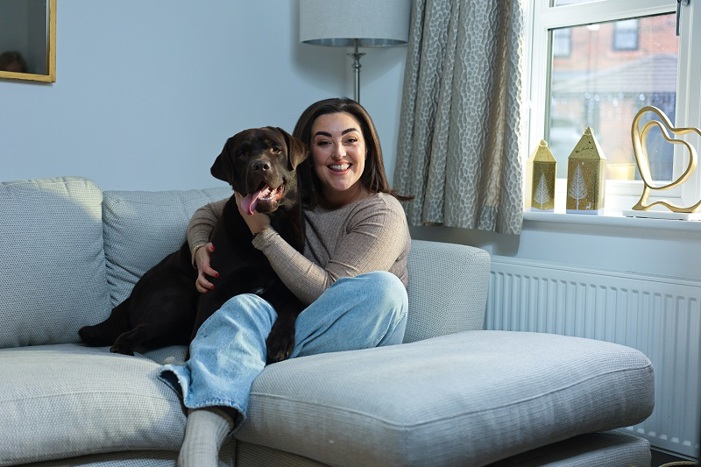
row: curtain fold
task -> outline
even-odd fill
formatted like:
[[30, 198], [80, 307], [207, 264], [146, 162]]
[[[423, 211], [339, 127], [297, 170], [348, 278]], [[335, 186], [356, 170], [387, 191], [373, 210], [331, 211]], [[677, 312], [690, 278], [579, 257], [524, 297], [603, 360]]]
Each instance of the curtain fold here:
[[466, 0], [414, 0], [405, 73], [394, 188], [400, 193], [416, 196], [405, 208], [410, 225], [433, 224], [514, 234], [521, 232], [523, 210], [520, 147], [523, 136], [521, 129], [524, 18], [520, 0], [500, 1]]

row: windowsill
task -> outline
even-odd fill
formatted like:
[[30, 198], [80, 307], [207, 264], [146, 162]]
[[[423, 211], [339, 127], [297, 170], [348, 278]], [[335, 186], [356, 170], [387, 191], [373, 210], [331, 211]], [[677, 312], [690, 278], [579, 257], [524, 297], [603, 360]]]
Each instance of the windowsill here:
[[523, 215], [524, 221], [533, 222], [543, 222], [552, 223], [590, 225], [593, 226], [649, 229], [701, 232], [701, 221], [658, 219], [631, 217], [624, 216], [621, 212], [607, 212], [599, 215], [577, 214], [568, 214], [560, 212], [542, 212], [524, 211]]

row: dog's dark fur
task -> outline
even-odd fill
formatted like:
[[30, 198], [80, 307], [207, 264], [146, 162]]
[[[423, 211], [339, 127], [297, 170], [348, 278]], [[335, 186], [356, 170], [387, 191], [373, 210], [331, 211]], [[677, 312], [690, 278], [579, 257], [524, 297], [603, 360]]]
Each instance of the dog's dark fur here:
[[[197, 273], [192, 264], [187, 240], [179, 250], [169, 255], [142, 276], [127, 299], [112, 310], [110, 317], [100, 324], [80, 328], [79, 335], [88, 346], [111, 346], [111, 351], [130, 355], [139, 348], [156, 348], [174, 344], [189, 344], [200, 325], [226, 301], [237, 294], [252, 292], [267, 300], [276, 310], [278, 317], [267, 340], [268, 363], [288, 358], [294, 346], [294, 324], [303, 306], [276, 275], [265, 256], [251, 245], [252, 237], [233, 196], [228, 201], [211, 237], [215, 249], [211, 257], [211, 267], [220, 274], [218, 278], [209, 278], [215, 289], [201, 295], [195, 288]], [[291, 245], [301, 252], [304, 247], [303, 220], [296, 168], [306, 158], [307, 149], [304, 144], [279, 128], [266, 127], [245, 130], [228, 139], [222, 151], [213, 164], [211, 172], [214, 177], [229, 182], [234, 190], [244, 196], [244, 207], [269, 214], [272, 227]]]

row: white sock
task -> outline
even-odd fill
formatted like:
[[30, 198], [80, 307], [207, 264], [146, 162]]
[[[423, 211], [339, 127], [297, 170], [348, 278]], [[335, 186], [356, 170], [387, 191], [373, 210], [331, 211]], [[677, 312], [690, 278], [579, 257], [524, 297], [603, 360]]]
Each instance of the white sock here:
[[218, 467], [219, 450], [234, 426], [234, 421], [224, 410], [213, 407], [189, 410], [187, 420], [185, 436], [178, 459], [178, 467]]

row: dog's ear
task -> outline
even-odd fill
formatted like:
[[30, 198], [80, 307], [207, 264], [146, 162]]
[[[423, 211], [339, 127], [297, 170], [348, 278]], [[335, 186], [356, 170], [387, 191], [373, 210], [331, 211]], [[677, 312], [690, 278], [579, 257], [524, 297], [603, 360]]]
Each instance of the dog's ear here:
[[235, 136], [229, 138], [226, 142], [221, 152], [214, 162], [210, 170], [212, 176], [218, 179], [232, 184], [234, 176], [233, 161], [235, 145]]
[[282, 135], [288, 148], [288, 156], [290, 167], [292, 170], [296, 169], [298, 165], [308, 157], [308, 150], [307, 145], [300, 140], [294, 137], [281, 128], [276, 127], [275, 129]]

